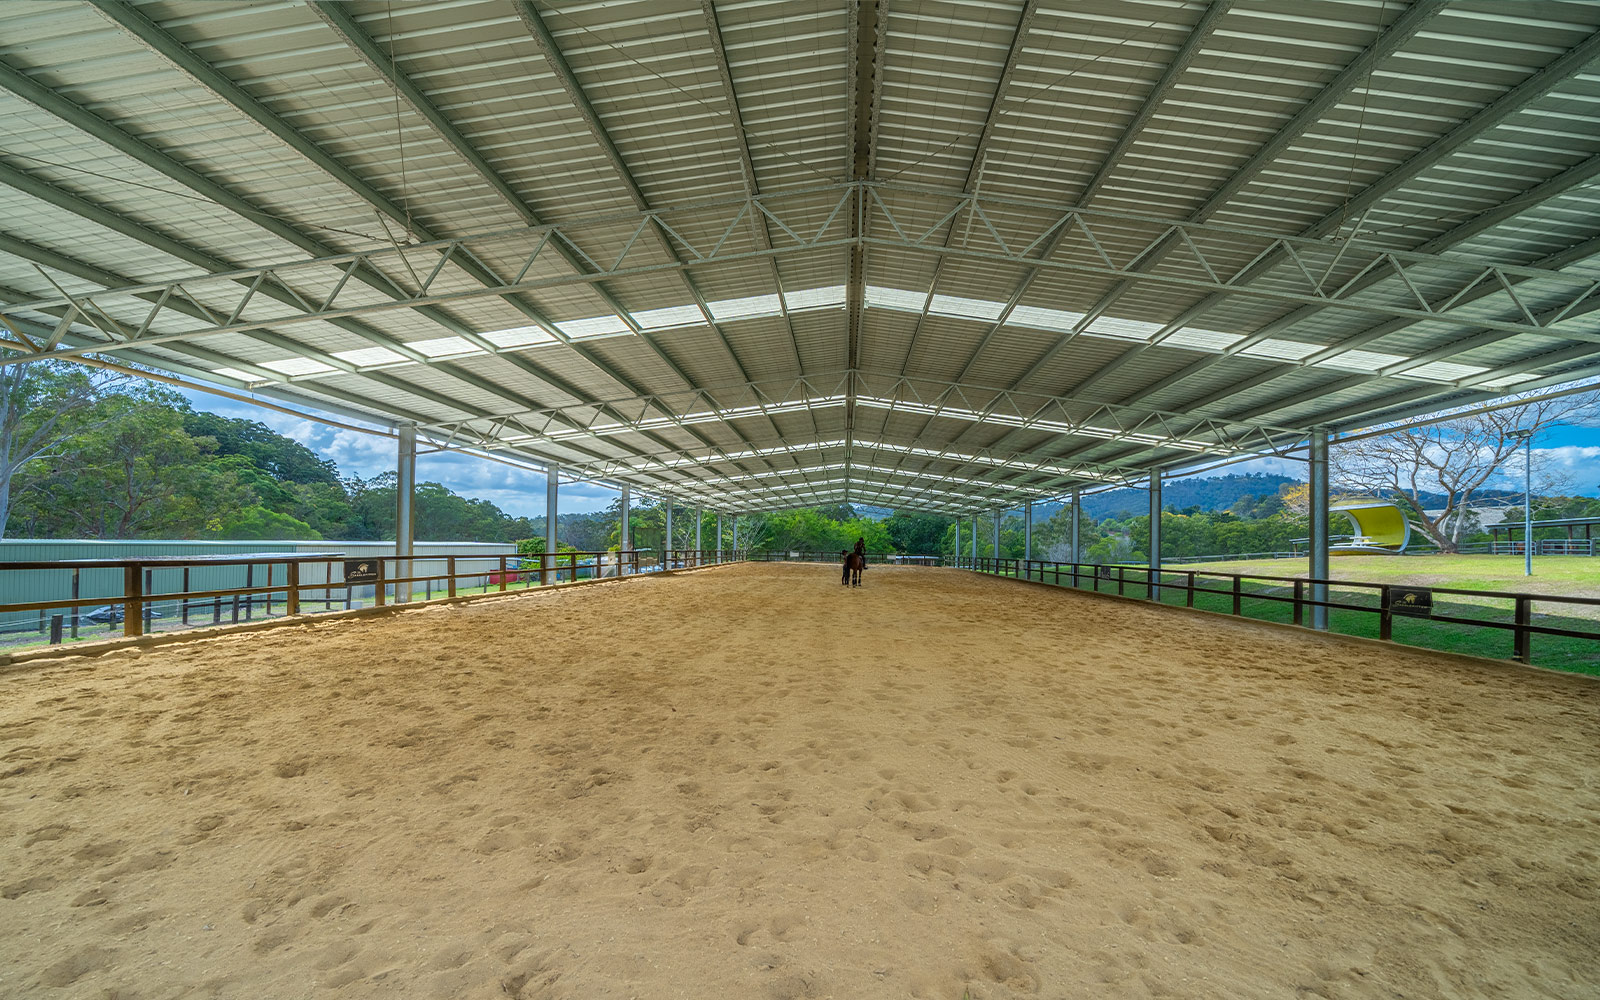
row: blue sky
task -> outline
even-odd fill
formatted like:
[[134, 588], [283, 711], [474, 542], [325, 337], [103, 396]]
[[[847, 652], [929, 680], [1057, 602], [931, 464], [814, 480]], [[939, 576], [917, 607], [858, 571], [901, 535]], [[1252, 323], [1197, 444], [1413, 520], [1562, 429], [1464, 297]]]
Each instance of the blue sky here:
[[[188, 391], [183, 393], [196, 409], [260, 422], [336, 463], [342, 475], [368, 478], [396, 469], [396, 451], [393, 439], [333, 427], [218, 396]], [[539, 517], [545, 513], [545, 476], [465, 454], [445, 453], [419, 456], [417, 472], [419, 482], [437, 481], [459, 494], [489, 500], [511, 516]], [[1541, 432], [1534, 447], [1568, 474], [1570, 494], [1600, 496], [1600, 426], [1560, 426]], [[562, 483], [560, 499], [561, 512], [580, 512], [604, 509], [616, 498], [616, 491], [589, 483]], [[1205, 475], [1271, 473], [1305, 480], [1306, 463], [1285, 459], [1267, 458], [1226, 466]], [[1511, 475], [1490, 483], [1490, 487], [1520, 489], [1520, 470], [1513, 470]]]
[[[1534, 451], [1542, 455], [1568, 479], [1563, 492], [1568, 495], [1600, 496], [1600, 426], [1559, 425], [1542, 431], [1534, 440]], [[1306, 463], [1289, 459], [1266, 458], [1244, 462], [1206, 472], [1202, 476], [1259, 473], [1277, 474], [1303, 480], [1307, 478]], [[1487, 484], [1488, 488], [1520, 490], [1522, 486], [1521, 464], [1496, 477]]]
[[[183, 391], [195, 409], [259, 422], [336, 463], [342, 476], [358, 476], [365, 479], [396, 469], [397, 451], [394, 439], [335, 427], [205, 393]], [[545, 476], [493, 461], [457, 453], [418, 455], [417, 470], [418, 482], [437, 481], [460, 495], [488, 500], [512, 516], [542, 517], [545, 513], [546, 485]], [[615, 490], [587, 483], [562, 483], [559, 508], [562, 513], [605, 509], [618, 495]]]

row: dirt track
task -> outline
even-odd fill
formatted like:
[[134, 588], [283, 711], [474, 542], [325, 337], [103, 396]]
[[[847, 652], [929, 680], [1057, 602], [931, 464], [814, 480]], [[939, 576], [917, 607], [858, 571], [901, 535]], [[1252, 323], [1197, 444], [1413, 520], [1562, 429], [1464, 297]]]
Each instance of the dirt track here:
[[1573, 997], [1599, 994], [1600, 683], [1584, 678], [1466, 664], [1407, 650], [1351, 648], [1318, 637], [1030, 587], [949, 570], [869, 568], [863, 590], [840, 589], [834, 567], [752, 565], [111, 654], [0, 674], [0, 997], [444, 997], [1075, 997]]

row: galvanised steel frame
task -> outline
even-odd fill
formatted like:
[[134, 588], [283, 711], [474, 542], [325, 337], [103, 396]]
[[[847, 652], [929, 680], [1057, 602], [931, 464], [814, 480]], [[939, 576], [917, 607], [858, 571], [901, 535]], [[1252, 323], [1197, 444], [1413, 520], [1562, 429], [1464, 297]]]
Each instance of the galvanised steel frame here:
[[[1385, 320], [1442, 323], [1566, 343], [1600, 344], [1600, 329], [1582, 308], [1600, 293], [1600, 279], [1545, 268], [1394, 249], [1358, 241], [1288, 237], [1247, 228], [1177, 221], [1039, 202], [861, 181], [429, 241], [200, 275], [173, 281], [46, 297], [0, 306], [0, 316], [36, 320], [50, 308], [65, 310], [44, 343], [12, 342], [4, 365], [128, 349], [497, 297], [506, 300], [524, 292], [748, 260], [847, 248], [870, 248], [980, 260], [1159, 285], [1179, 290], [1354, 312]], [[467, 288], [462, 275], [479, 276], [483, 258], [517, 261], [510, 276]], [[399, 293], [378, 300], [352, 292], [359, 274], [382, 274]], [[201, 311], [202, 325], [184, 331], [162, 331], [155, 325], [187, 303]], [[757, 216], [780, 232], [771, 248], [751, 247], [739, 236]], [[941, 235], [950, 222], [969, 215], [977, 238], [962, 246], [945, 246]], [[666, 234], [681, 259], [665, 259], [640, 245], [651, 230]], [[577, 274], [557, 265], [558, 245], [574, 249], [590, 268]], [[74, 327], [98, 339], [95, 347], [62, 348], [61, 338]], [[549, 324], [548, 331], [563, 341], [582, 343]], [[852, 217], [867, 223], [850, 235]], [[709, 236], [685, 237], [691, 225]], [[264, 289], [287, 293], [269, 299]]]

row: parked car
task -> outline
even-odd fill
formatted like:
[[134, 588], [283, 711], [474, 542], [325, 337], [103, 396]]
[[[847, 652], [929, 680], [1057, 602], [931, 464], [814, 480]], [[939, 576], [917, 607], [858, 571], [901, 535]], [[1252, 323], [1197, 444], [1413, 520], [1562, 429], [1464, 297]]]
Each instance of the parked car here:
[[[122, 622], [124, 617], [124, 609], [122, 604], [114, 604], [94, 608], [87, 612], [80, 614], [80, 620], [100, 624], [112, 624]], [[154, 608], [150, 608], [147, 613], [149, 618], [158, 618], [163, 617], [163, 613]]]

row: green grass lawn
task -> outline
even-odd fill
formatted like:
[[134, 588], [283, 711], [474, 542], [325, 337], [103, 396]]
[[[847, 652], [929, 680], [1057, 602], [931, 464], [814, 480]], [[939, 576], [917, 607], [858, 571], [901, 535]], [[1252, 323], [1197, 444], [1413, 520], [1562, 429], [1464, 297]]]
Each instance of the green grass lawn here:
[[[1364, 583], [1600, 598], [1600, 557], [1536, 557], [1533, 578], [1522, 576], [1523, 560], [1515, 556], [1462, 555], [1458, 556], [1358, 556], [1333, 558], [1330, 564], [1330, 579]], [[1429, 649], [1505, 659], [1513, 657], [1511, 630], [1395, 616], [1392, 627], [1392, 640]], [[1196, 571], [1196, 586], [1229, 593], [1195, 593], [1194, 607], [1225, 613], [1233, 612], [1231, 574], [1305, 578], [1309, 575], [1305, 560], [1265, 559], [1168, 565], [1163, 569], [1167, 583], [1182, 583], [1186, 570]], [[1600, 640], [1534, 635], [1531, 642], [1533, 665], [1600, 676]], [[1330, 609], [1330, 632], [1377, 639], [1380, 626], [1376, 588], [1330, 586], [1330, 600], [1374, 611]], [[1272, 597], [1293, 597], [1293, 583], [1262, 580], [1243, 582], [1240, 610], [1245, 617], [1287, 623], [1293, 620], [1293, 604]], [[1510, 624], [1514, 621], [1514, 602], [1504, 597], [1434, 594], [1434, 614]], [[1534, 625], [1600, 633], [1600, 607], [1535, 600], [1531, 608]], [[1131, 570], [1123, 587], [1124, 597], [1149, 598], [1140, 572], [1136, 584]], [[1188, 598], [1184, 589], [1166, 586], [1160, 595], [1162, 604], [1183, 604]], [[1117, 592], [1117, 581], [1101, 581], [1101, 591]], [[1086, 578], [1081, 582], [1087, 590], [1093, 582]]]

